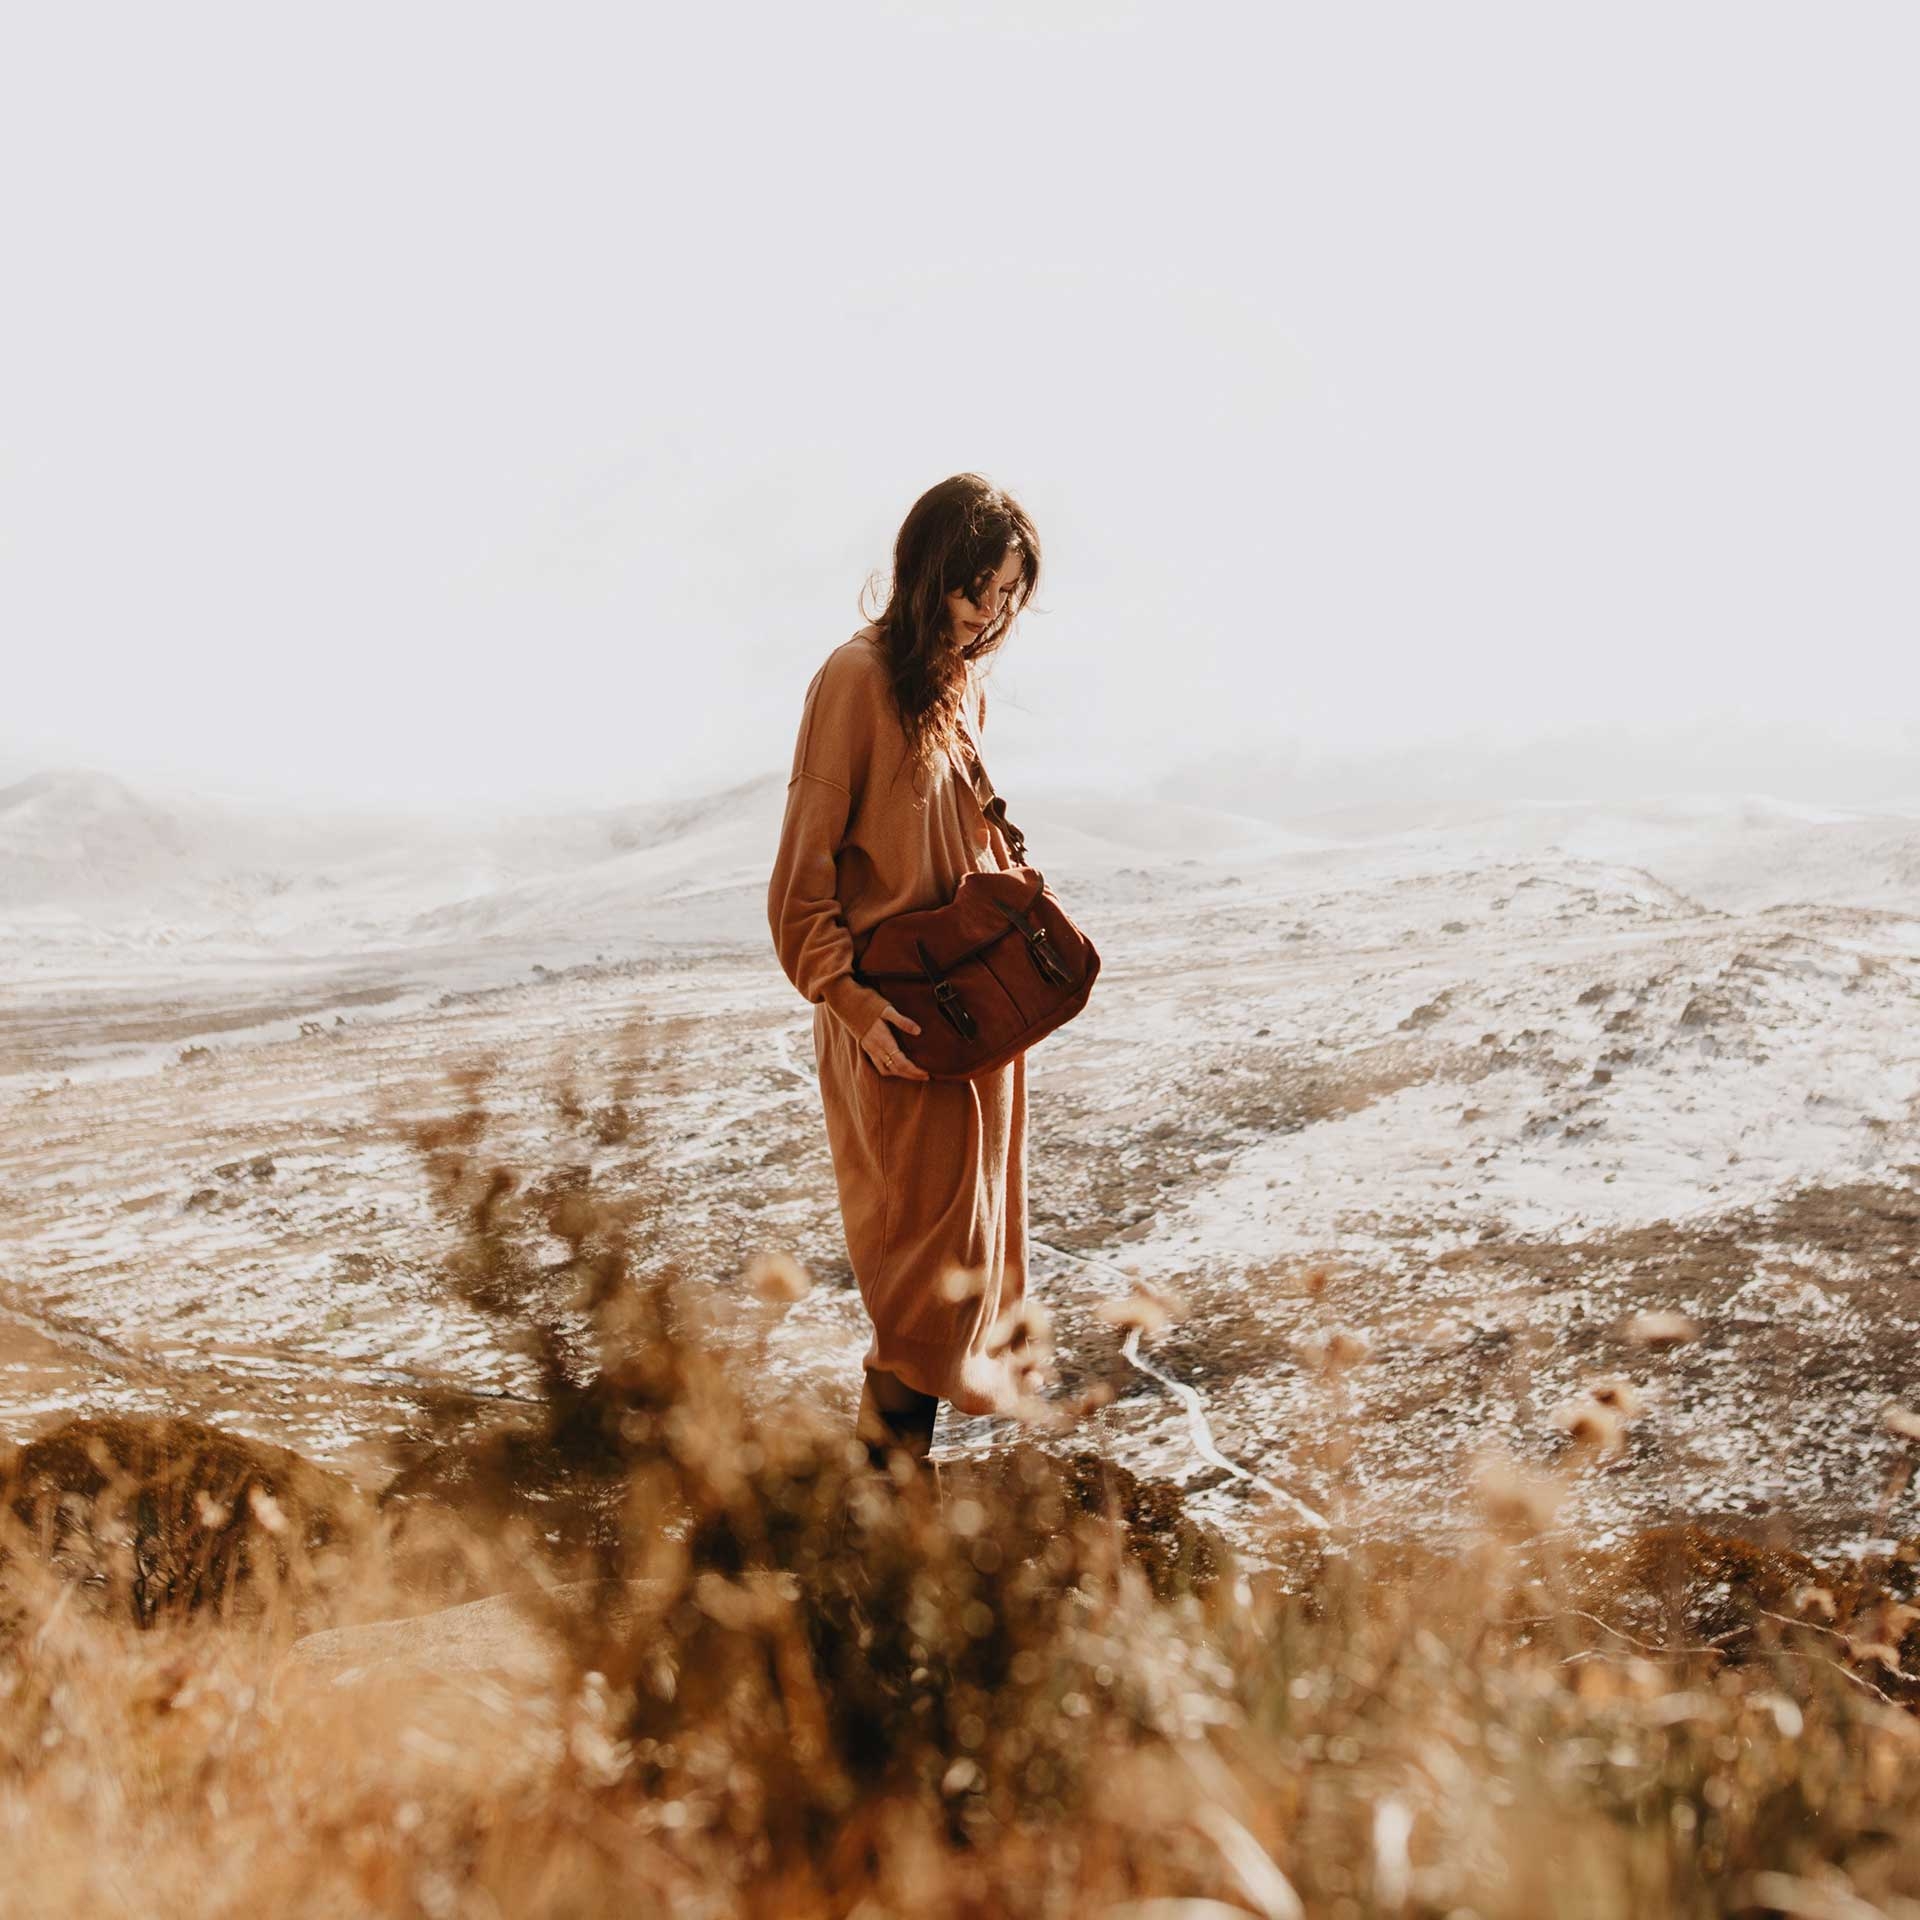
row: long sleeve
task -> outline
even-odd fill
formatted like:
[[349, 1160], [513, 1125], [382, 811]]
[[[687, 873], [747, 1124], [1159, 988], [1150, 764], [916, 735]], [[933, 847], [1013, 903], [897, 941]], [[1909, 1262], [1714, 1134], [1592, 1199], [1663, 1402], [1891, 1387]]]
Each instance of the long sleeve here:
[[853, 979], [853, 943], [836, 894], [836, 857], [872, 760], [875, 697], [886, 692], [855, 658], [840, 650], [822, 667], [808, 687], [798, 733], [780, 837], [768, 889], [768, 917], [775, 950], [788, 977], [808, 1001], [825, 1004], [857, 1037], [865, 1033], [888, 1003], [883, 995]]

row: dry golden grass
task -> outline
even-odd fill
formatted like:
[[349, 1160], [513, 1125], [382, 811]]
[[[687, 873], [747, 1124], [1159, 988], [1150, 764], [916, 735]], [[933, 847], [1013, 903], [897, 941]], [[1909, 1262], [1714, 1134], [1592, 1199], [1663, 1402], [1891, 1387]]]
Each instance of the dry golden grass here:
[[[1551, 1534], [1555, 1480], [1487, 1460], [1477, 1483], [1484, 1535], [1450, 1556], [1365, 1540], [1275, 1537], [1276, 1570], [1248, 1571], [1182, 1513], [1177, 1495], [1054, 1441], [898, 1480], [874, 1474], [838, 1419], [754, 1393], [737, 1344], [705, 1338], [683, 1277], [648, 1260], [648, 1227], [672, 1195], [598, 1190], [588, 1155], [529, 1177], [493, 1162], [479, 1073], [458, 1113], [418, 1130], [423, 1163], [449, 1228], [448, 1283], [518, 1329], [542, 1387], [518, 1425], [476, 1426], [471, 1401], [446, 1402], [376, 1507], [284, 1455], [179, 1423], [78, 1426], [0, 1469], [0, 1812], [9, 1914], [891, 1917], [1102, 1916], [1161, 1899], [1211, 1900], [1250, 1914], [1588, 1920], [1744, 1913], [1920, 1916], [1920, 1736], [1911, 1550], [1844, 1574], [1678, 1524], [1604, 1555], [1569, 1553]], [[618, 1098], [597, 1108], [569, 1092], [561, 1118], [632, 1150], [645, 1129]], [[1603, 1380], [1567, 1416], [1597, 1444], [1632, 1411]], [[802, 1291], [797, 1267], [757, 1265], [742, 1310], [763, 1313]]]

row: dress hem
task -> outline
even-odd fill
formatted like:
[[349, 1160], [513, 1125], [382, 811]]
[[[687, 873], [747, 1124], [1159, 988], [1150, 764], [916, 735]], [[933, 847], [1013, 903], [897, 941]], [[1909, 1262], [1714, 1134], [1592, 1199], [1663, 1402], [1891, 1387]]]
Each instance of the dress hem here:
[[[1024, 1397], [1013, 1387], [1010, 1370], [1004, 1361], [988, 1363], [1005, 1386], [1003, 1393], [963, 1384], [957, 1377], [963, 1370], [950, 1344], [934, 1341], [917, 1341], [889, 1335], [883, 1342], [876, 1330], [862, 1361], [865, 1367], [890, 1372], [910, 1388], [945, 1402], [964, 1415], [1006, 1415]], [[958, 1358], [981, 1360], [983, 1356], [968, 1353]]]

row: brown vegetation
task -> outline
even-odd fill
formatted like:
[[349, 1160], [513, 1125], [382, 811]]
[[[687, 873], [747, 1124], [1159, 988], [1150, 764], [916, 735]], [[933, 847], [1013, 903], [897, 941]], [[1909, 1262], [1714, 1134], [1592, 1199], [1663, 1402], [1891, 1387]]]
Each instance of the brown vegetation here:
[[[709, 1339], [684, 1276], [652, 1254], [669, 1195], [650, 1182], [604, 1192], [583, 1138], [645, 1150], [633, 1113], [569, 1098], [578, 1157], [530, 1179], [492, 1159], [479, 1074], [460, 1111], [417, 1132], [463, 1298], [516, 1327], [539, 1388], [517, 1421], [484, 1424], [470, 1395], [438, 1403], [374, 1516], [294, 1458], [186, 1422], [68, 1424], [9, 1463], [8, 1635], [0, 1655], [0, 1801], [17, 1912], [449, 1915], [1088, 1916], [1166, 1896], [1266, 1914], [1536, 1917], [1909, 1912], [1920, 1897], [1920, 1724], [1907, 1708], [1914, 1656], [1913, 1550], [1840, 1571], [1683, 1524], [1581, 1555], [1552, 1532], [1553, 1477], [1487, 1470], [1476, 1484], [1487, 1526], [1465, 1551], [1276, 1533], [1267, 1567], [1238, 1564], [1162, 1487], [1107, 1468], [1092, 1451], [1022, 1445], [921, 1476], [875, 1474], [840, 1414], [751, 1391], [751, 1338]], [[419, 1616], [485, 1594], [504, 1596], [445, 1633]], [[325, 1657], [287, 1658], [299, 1629], [322, 1621]], [[1588, 1394], [1623, 1420], [1631, 1402], [1605, 1377]], [[127, 1604], [75, 1608], [76, 1576]], [[768, 1288], [745, 1315], [784, 1310]]]

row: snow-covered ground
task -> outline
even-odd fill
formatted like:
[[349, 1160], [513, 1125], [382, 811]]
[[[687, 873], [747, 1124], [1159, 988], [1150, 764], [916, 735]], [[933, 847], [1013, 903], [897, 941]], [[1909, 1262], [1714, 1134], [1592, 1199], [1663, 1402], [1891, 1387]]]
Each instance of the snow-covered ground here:
[[[1278, 1506], [1196, 1452], [1186, 1407], [1126, 1360], [1093, 1308], [1138, 1277], [1178, 1288], [1191, 1312], [1145, 1348], [1155, 1367], [1197, 1389], [1227, 1459], [1363, 1526], [1444, 1525], [1475, 1451], [1558, 1457], [1554, 1410], [1593, 1375], [1628, 1374], [1649, 1402], [1618, 1453], [1581, 1472], [1564, 1518], [1585, 1535], [1682, 1509], [1831, 1545], [1916, 1527], [1909, 1505], [1879, 1510], [1894, 1443], [1878, 1425], [1886, 1401], [1920, 1393], [1920, 808], [1821, 809], [1746, 796], [1664, 796], [1630, 805], [1356, 810], [1290, 822], [1089, 792], [1036, 792], [1013, 809], [1052, 884], [1102, 948], [1103, 978], [1086, 1012], [1031, 1055], [1033, 1290], [1055, 1309], [1064, 1387], [1109, 1380], [1117, 1400], [1069, 1439], [1187, 1483], [1198, 1505], [1248, 1540]], [[775, 966], [762, 917], [782, 776], [673, 804], [495, 821], [327, 821], [255, 814], [91, 775], [37, 775], [0, 799], [0, 1434], [20, 1434], [69, 1406], [181, 1405], [376, 1475], [388, 1436], [413, 1422], [426, 1379], [511, 1396], [523, 1364], [434, 1277], [443, 1244], [405, 1123], [455, 1105], [448, 1070], [487, 1061], [501, 1156], [533, 1168], [586, 1162], [609, 1184], [667, 1183], [656, 1247], [726, 1294], [755, 1249], [791, 1247], [824, 1283], [779, 1322], [750, 1310], [769, 1379], [852, 1401], [864, 1326], [848, 1280], [812, 1075], [807, 1010]], [[1690, 1312], [1702, 1337], [1665, 1355], [1629, 1343], [1626, 1317], [1653, 1306]], [[640, 1134], [605, 1142], [578, 1115], [623, 1080]], [[1365, 1357], [1329, 1370], [1315, 1343], [1334, 1327], [1365, 1336]], [[944, 1445], [980, 1444], [992, 1423], [951, 1422]]]

